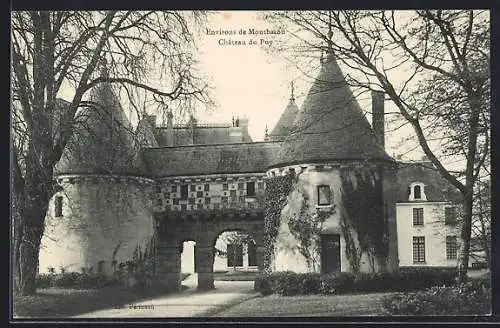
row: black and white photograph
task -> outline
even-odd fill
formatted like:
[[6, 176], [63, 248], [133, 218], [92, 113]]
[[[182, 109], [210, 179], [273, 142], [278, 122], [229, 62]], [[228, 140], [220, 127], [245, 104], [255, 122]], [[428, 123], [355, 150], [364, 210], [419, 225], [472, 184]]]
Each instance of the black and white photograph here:
[[440, 316], [492, 316], [491, 251], [491, 174], [490, 9], [350, 10], [157, 10], [80, 10], [10, 11], [10, 265], [11, 321], [142, 319], [197, 318], [207, 320], [298, 317], [354, 318]]

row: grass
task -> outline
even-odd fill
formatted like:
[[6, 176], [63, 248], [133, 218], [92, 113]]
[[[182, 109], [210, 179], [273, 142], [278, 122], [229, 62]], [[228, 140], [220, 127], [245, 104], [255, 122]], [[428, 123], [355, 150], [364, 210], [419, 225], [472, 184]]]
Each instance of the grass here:
[[221, 281], [254, 281], [258, 275], [258, 271], [253, 271], [233, 270], [228, 270], [230, 271], [222, 272], [214, 272], [214, 280]]
[[383, 314], [382, 304], [383, 298], [393, 293], [372, 293], [370, 294], [332, 295], [310, 295], [290, 296], [268, 295], [270, 296], [252, 298], [235, 306], [215, 314], [216, 317], [274, 317], [299, 316], [375, 316]]
[[91, 311], [115, 307], [147, 298], [166, 294], [166, 290], [156, 289], [148, 289], [144, 290], [134, 289], [128, 289], [121, 287], [109, 287], [100, 289], [89, 290], [58, 288], [46, 288], [37, 290], [37, 294], [32, 296], [16, 296], [13, 300], [13, 318], [56, 318], [67, 317]]

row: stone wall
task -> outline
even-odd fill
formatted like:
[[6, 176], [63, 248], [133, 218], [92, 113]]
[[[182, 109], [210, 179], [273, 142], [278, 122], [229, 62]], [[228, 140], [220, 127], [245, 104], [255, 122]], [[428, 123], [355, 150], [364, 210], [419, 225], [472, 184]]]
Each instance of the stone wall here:
[[[68, 271], [79, 271], [92, 268], [94, 273], [99, 270], [108, 275], [113, 273], [113, 260], [116, 261], [116, 268], [121, 263], [131, 260], [135, 249], [139, 244], [143, 249], [154, 233], [152, 214], [151, 194], [152, 180], [134, 177], [74, 175], [57, 177], [64, 190], [55, 195], [50, 203], [46, 221], [46, 228], [42, 243], [39, 261], [39, 272], [46, 272], [50, 266], [57, 270], [62, 266]], [[63, 196], [63, 216], [55, 217], [54, 198]]]

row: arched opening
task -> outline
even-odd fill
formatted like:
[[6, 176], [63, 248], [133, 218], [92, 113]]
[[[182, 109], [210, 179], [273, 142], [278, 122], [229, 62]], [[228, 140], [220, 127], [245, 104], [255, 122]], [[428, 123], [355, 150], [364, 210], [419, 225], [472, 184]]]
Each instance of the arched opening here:
[[179, 247], [180, 247], [181, 261], [181, 283], [184, 288], [188, 288], [197, 287], [196, 262], [196, 241], [188, 239], [180, 242]]
[[227, 230], [220, 233], [217, 237], [214, 243], [214, 259], [213, 266], [214, 280], [217, 285], [219, 282], [240, 281], [238, 282], [249, 281], [254, 281], [259, 269], [257, 261], [257, 245], [253, 236], [247, 232], [242, 230]]

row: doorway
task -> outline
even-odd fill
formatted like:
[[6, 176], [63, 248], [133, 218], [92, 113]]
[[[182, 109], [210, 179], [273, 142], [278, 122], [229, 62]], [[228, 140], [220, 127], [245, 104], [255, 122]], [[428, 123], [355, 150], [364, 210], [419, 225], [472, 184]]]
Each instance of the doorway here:
[[340, 254], [340, 234], [325, 234], [321, 236], [321, 269], [322, 273], [333, 273], [341, 271]]

